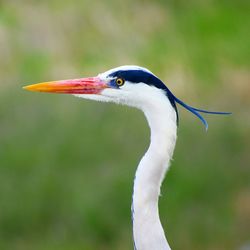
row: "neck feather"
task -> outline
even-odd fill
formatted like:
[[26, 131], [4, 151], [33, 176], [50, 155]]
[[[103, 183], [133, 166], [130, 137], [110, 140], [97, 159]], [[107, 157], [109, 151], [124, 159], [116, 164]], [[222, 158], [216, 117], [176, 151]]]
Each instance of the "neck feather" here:
[[151, 143], [146, 153], [141, 160], [137, 169], [134, 182], [134, 188], [132, 209], [133, 225], [133, 232], [135, 247], [136, 250], [150, 250], [154, 249], [161, 250], [169, 250], [170, 248], [165, 236], [159, 217], [158, 206], [158, 198], [160, 194], [160, 188], [166, 172], [169, 167], [169, 163], [172, 157], [176, 140], [176, 132], [177, 128], [176, 121], [176, 113], [174, 109], [167, 98], [165, 97], [155, 99], [151, 104], [142, 108], [147, 119], [151, 132]]

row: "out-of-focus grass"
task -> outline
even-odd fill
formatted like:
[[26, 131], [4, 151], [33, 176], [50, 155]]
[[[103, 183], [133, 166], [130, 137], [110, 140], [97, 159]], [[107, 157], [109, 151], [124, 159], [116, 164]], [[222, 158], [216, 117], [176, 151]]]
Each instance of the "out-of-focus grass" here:
[[250, 140], [249, 99], [250, 95], [249, 74], [249, 4], [244, 1], [169, 1], [110, 1], [106, 2], [78, 1], [36, 1], [22, 2], [13, 0], [0, 2], [0, 88], [0, 249], [39, 249], [132, 249], [130, 210], [133, 176], [137, 164], [149, 141], [149, 132], [143, 116], [139, 111], [109, 104], [93, 103], [68, 96], [50, 95], [24, 92], [20, 87], [26, 83], [91, 75], [122, 64], [139, 64], [149, 68], [166, 82], [173, 92], [190, 104], [232, 111], [232, 117], [207, 117], [211, 127], [206, 134], [198, 119], [180, 109], [180, 124], [178, 141], [171, 169], [163, 186], [160, 207], [162, 221], [173, 249], [239, 249], [249, 243], [250, 219], [250, 179], [249, 161]]

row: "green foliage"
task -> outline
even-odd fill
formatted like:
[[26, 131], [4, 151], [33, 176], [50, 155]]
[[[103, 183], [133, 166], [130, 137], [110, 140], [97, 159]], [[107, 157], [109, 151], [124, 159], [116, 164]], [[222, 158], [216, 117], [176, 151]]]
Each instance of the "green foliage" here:
[[249, 244], [250, 218], [250, 172], [249, 167], [250, 133], [249, 106], [250, 102], [249, 75], [249, 4], [245, 1], [111, 1], [52, 1], [4, 1], [0, 3], [0, 88], [0, 250], [29, 250], [114, 249], [119, 250], [132, 249], [132, 234], [130, 218], [130, 207], [133, 178], [136, 166], [149, 141], [149, 132], [143, 116], [139, 111], [110, 104], [93, 103], [68, 96], [24, 92], [21, 87], [26, 83], [93, 75], [112, 67], [124, 64], [139, 64], [149, 68], [167, 83], [173, 92], [192, 105], [234, 112], [231, 117], [208, 117], [210, 127], [207, 134], [198, 120], [189, 113], [180, 110], [180, 123], [178, 141], [172, 165], [162, 189], [160, 204], [161, 218], [173, 249], [238, 249]]

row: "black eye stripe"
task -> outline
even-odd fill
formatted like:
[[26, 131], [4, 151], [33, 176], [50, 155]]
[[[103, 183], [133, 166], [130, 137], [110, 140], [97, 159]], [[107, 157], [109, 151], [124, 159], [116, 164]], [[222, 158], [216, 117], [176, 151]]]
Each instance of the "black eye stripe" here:
[[109, 75], [109, 77], [115, 77], [124, 79], [125, 81], [129, 81], [133, 83], [137, 83], [142, 82], [144, 83], [152, 86], [152, 85], [158, 88], [166, 90], [166, 86], [162, 83], [162, 81], [155, 76], [148, 72], [140, 70], [124, 70], [119, 71], [116, 71]]
[[158, 78], [149, 72], [141, 70], [119, 70], [117, 71], [112, 73], [107, 77], [120, 78], [121, 78], [132, 83], [138, 83], [142, 82], [150, 86], [154, 86], [165, 91], [167, 97], [176, 111], [178, 118], [178, 114], [174, 98], [173, 94], [170, 91], [164, 83]]

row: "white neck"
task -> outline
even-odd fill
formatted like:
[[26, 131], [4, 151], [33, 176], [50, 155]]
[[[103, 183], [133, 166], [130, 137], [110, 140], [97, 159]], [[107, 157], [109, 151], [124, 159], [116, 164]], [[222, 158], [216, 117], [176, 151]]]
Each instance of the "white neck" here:
[[165, 236], [159, 217], [158, 208], [158, 199], [160, 192], [160, 187], [171, 160], [176, 140], [176, 132], [177, 128], [176, 121], [176, 113], [164, 91], [155, 87], [142, 83], [131, 83], [127, 82], [119, 90], [110, 88], [103, 90], [101, 95], [78, 95], [78, 96], [94, 100], [112, 102], [126, 105], [138, 108], [143, 110], [149, 124], [151, 131], [151, 143], [145, 155], [141, 160], [137, 169], [134, 184], [132, 211], [134, 244], [136, 250], [169, 250], [170, 248]]
[[176, 124], [176, 113], [174, 109], [171, 105], [168, 99], [164, 95], [164, 98], [155, 99], [154, 102], [146, 107], [142, 108], [149, 124], [151, 131], [151, 143], [146, 153], [141, 160], [137, 169], [134, 182], [133, 201], [132, 207], [133, 229], [134, 242], [136, 250], [150, 250], [154, 249], [161, 250], [169, 250], [170, 248], [165, 236], [159, 217], [158, 206], [158, 198], [160, 194], [160, 188], [166, 172], [169, 167], [169, 163], [172, 157], [173, 151], [175, 146], [177, 125]]

